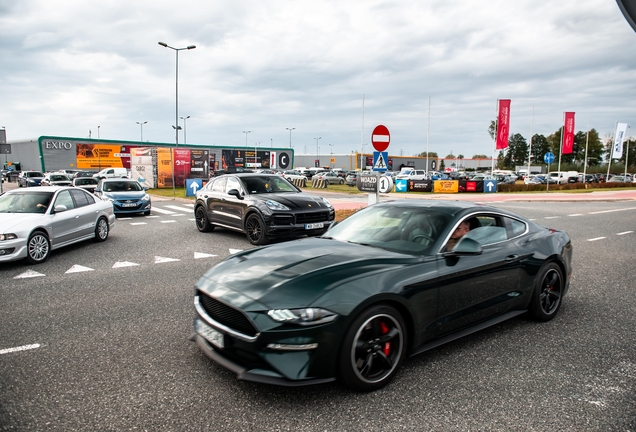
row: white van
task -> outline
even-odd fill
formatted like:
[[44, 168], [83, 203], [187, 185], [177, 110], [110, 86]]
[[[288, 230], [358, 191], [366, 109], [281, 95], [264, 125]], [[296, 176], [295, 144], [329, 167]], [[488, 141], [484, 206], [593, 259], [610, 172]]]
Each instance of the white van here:
[[579, 173], [576, 171], [554, 171], [549, 173], [550, 178], [554, 180], [559, 184], [574, 183], [578, 182], [579, 177]]
[[109, 178], [125, 178], [129, 177], [128, 172], [126, 168], [105, 168], [92, 176], [98, 179]]

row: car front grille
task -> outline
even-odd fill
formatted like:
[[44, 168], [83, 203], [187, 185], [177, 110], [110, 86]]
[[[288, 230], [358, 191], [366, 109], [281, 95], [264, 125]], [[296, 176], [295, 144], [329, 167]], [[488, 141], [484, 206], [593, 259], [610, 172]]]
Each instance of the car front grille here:
[[199, 291], [198, 293], [200, 305], [213, 320], [240, 333], [253, 337], [257, 335], [258, 331], [243, 312], [214, 299]]
[[297, 224], [313, 223], [320, 222], [326, 222], [330, 220], [330, 211], [320, 211], [322, 212], [301, 213], [297, 214], [296, 217]]

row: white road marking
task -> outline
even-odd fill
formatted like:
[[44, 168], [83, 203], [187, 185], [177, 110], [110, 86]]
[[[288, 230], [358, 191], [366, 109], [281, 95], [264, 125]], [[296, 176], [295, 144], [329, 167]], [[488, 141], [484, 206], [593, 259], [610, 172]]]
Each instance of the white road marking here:
[[194, 218], [192, 218], [187, 220], [191, 221], [196, 221], [196, 219]]
[[184, 212], [190, 212], [193, 210], [191, 209], [179, 206], [171, 205], [166, 205], [164, 207], [179, 211]]
[[160, 208], [154, 207], [152, 209], [153, 212], [158, 212], [158, 213], [170, 215], [174, 214], [175, 213], [169, 210], [165, 210]]
[[9, 348], [3, 349], [0, 350], [0, 355], [5, 354], [23, 351], [39, 348], [41, 344], [32, 344], [30, 345], [26, 345], [18, 347]]
[[[174, 220], [168, 220], [164, 221], [161, 221], [161, 223], [176, 223], [176, 221]], [[173, 216], [175, 216], [174, 214]]]
[[73, 265], [70, 269], [65, 272], [65, 274], [83, 272], [90, 271], [94, 271], [94, 269], [92, 268], [87, 267], [79, 265]]
[[559, 216], [553, 216], [549, 217], [545, 217], [545, 219], [556, 219], [561, 217]]
[[633, 231], [627, 231], [625, 232], [618, 233], [615, 235], [624, 235], [629, 234], [635, 232]]
[[117, 262], [111, 267], [114, 268], [128, 267], [135, 266], [139, 266], [139, 264], [131, 262], [123, 261], [125, 262]]
[[145, 218], [159, 218], [159, 216], [155, 215], [148, 215], [150, 216], [145, 216]]
[[599, 237], [595, 238], [589, 239], [586, 241], [595, 241], [604, 239], [607, 237]]
[[178, 213], [176, 214], [171, 215], [174, 217], [184, 216], [188, 216], [186, 214], [182, 213]]
[[144, 222], [132, 222], [129, 224], [134, 226], [138, 225], [145, 225], [148, 223]]
[[120, 221], [128, 220], [132, 220], [132, 217], [117, 217], [117, 220]]
[[17, 279], [28, 278], [37, 277], [46, 276], [45, 274], [39, 273], [32, 270], [27, 270], [27, 271], [20, 274], [14, 277], [13, 279]]
[[241, 252], [244, 250], [235, 249], [231, 249], [230, 247], [229, 252], [232, 254], [239, 253], [237, 252]]
[[581, 216], [584, 214], [569, 214], [571, 215], [567, 215], [571, 217]]
[[194, 253], [194, 259], [200, 259], [202, 258], [215, 257], [219, 255], [210, 254], [195, 252]]
[[587, 213], [590, 214], [599, 214], [615, 212], [631, 210], [636, 210], [636, 208], [625, 208], [623, 209], [616, 209], [600, 211], [593, 212]]
[[180, 261], [179, 259], [169, 258], [165, 257], [155, 256], [155, 260], [154, 262], [155, 264], [160, 263], [172, 262], [176, 261]]

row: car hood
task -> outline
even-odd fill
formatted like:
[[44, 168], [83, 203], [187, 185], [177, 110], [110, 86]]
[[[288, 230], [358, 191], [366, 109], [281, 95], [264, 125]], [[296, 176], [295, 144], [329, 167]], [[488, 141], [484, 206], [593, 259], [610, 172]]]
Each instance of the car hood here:
[[322, 198], [302, 193], [282, 193], [276, 194], [272, 194], [250, 195], [254, 198], [263, 201], [272, 200], [284, 205], [293, 210], [302, 209], [312, 209], [323, 208], [325, 209], [330, 208]]
[[50, 181], [50, 185], [53, 186], [69, 186], [73, 183], [71, 181], [65, 180], [60, 180], [56, 181]]
[[146, 191], [124, 191], [120, 192], [104, 192], [102, 193], [105, 198], [109, 198], [115, 200], [135, 200], [142, 199], [146, 195]]
[[291, 308], [310, 305], [319, 297], [349, 281], [387, 270], [397, 271], [404, 266], [421, 262], [420, 258], [392, 252], [382, 249], [320, 238], [310, 238], [245, 251], [232, 256], [207, 272], [197, 283], [197, 287], [208, 294], [236, 307], [248, 311], [255, 311], [274, 308]]
[[32, 221], [38, 220], [45, 216], [44, 214], [36, 213], [0, 213], [0, 233], [16, 233], [14, 232], [21, 224], [28, 224]]

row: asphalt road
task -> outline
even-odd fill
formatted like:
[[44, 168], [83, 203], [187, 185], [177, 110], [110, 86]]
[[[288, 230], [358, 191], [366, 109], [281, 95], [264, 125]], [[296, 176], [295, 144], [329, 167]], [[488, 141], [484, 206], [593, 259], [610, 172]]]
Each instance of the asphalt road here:
[[194, 283], [210, 267], [236, 250], [251, 247], [243, 235], [219, 229], [205, 234], [197, 232], [188, 207], [179, 201], [155, 201], [154, 217], [119, 219], [108, 241], [102, 244], [86, 243], [55, 251], [47, 262], [33, 267], [23, 262], [0, 264], [0, 430], [44, 430], [303, 431], [486, 431], [636, 431], [636, 381], [634, 257], [636, 253], [636, 202], [521, 203], [509, 202], [495, 204], [552, 227], [566, 229], [574, 240], [574, 272], [571, 288], [556, 319], [548, 323], [534, 323], [523, 316], [409, 359], [394, 381], [383, 390], [367, 394], [355, 393], [337, 383], [290, 389], [244, 382], [203, 356], [188, 338], [192, 330]]

